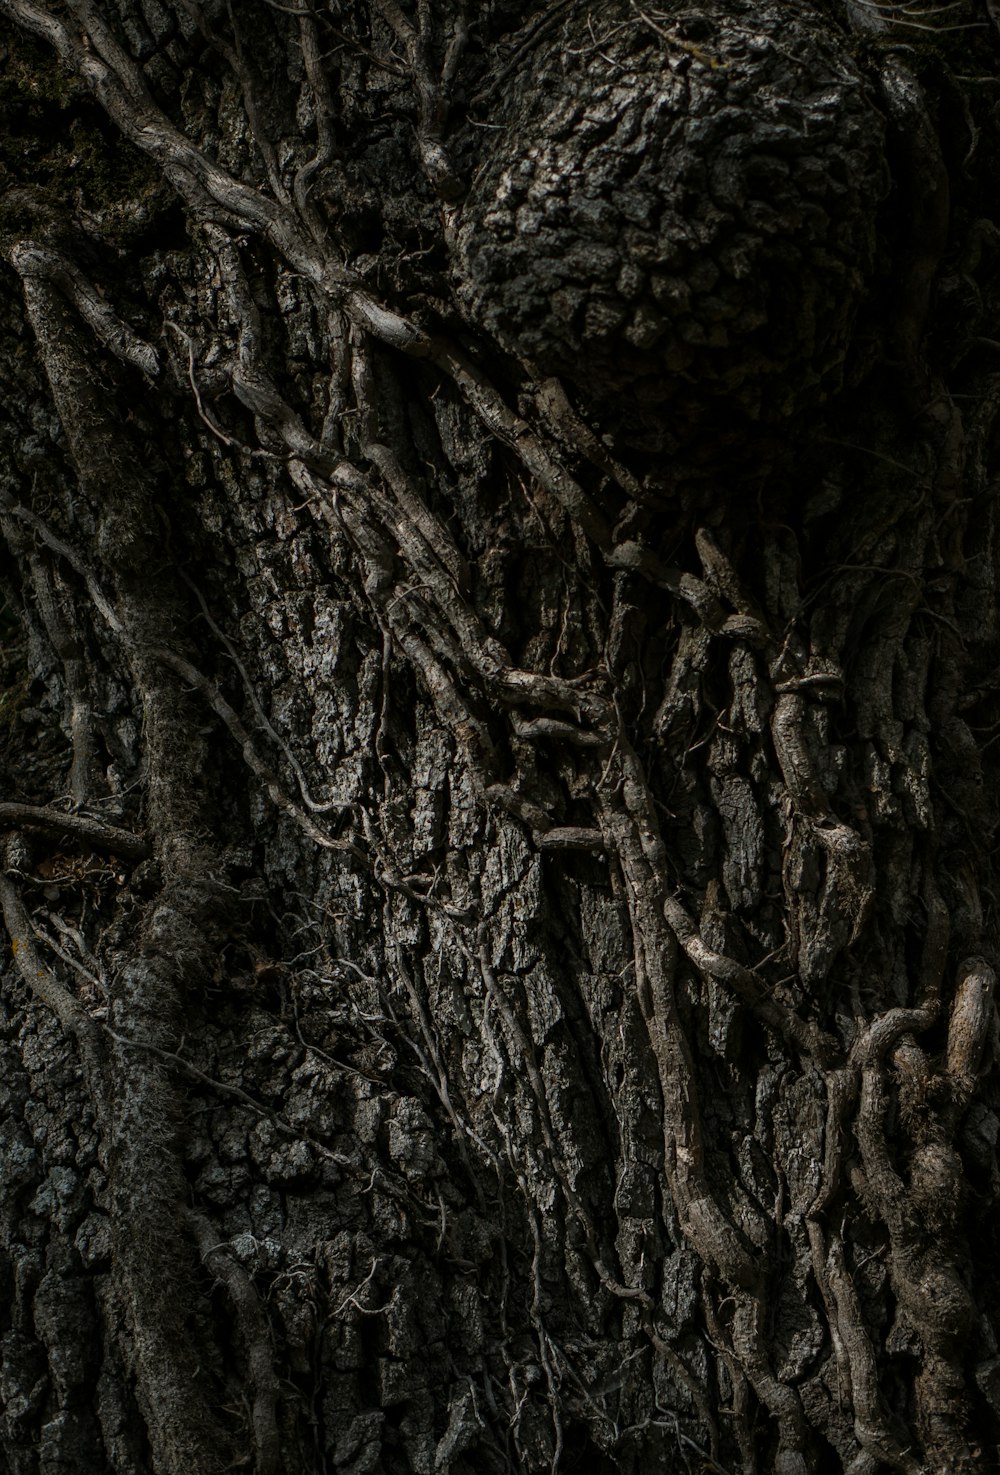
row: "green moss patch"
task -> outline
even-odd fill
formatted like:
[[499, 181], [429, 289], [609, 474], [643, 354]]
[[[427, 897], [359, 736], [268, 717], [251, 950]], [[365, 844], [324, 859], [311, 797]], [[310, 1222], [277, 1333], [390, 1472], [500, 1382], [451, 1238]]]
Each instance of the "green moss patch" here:
[[126, 208], [132, 216], [135, 204], [145, 198], [151, 202], [162, 182], [159, 173], [146, 156], [114, 130], [81, 80], [66, 71], [53, 53], [27, 36], [14, 34], [4, 38], [6, 55], [0, 63], [0, 192], [25, 184], [51, 196], [53, 205], [64, 209], [68, 206], [104, 217], [111, 232], [127, 233]]

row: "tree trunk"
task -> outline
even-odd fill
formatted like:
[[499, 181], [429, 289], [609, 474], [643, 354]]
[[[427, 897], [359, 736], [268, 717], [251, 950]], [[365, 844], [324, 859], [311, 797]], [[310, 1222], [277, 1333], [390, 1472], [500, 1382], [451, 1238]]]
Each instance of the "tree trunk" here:
[[2, 975], [0, 1469], [13, 1475], [279, 1475], [522, 1472], [977, 1472], [1000, 1460], [996, 1019], [998, 764], [997, 314], [999, 307], [997, 21], [992, 5], [671, 3], [501, 0], [246, 0], [0, 0], [2, 487], [2, 909], [11, 949]]

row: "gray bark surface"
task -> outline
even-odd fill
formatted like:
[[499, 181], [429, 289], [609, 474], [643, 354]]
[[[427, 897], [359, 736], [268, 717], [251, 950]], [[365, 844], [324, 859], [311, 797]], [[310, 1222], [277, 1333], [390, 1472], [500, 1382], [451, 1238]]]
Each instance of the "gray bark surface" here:
[[724, 1475], [967, 1475], [1000, 1467], [996, 1014], [1000, 531], [997, 526], [997, 20], [992, 7], [845, 6], [462, 1], [0, 0], [0, 582], [0, 906], [9, 944], [0, 981], [0, 1471], [5, 1475], [369, 1475], [713, 1470]]

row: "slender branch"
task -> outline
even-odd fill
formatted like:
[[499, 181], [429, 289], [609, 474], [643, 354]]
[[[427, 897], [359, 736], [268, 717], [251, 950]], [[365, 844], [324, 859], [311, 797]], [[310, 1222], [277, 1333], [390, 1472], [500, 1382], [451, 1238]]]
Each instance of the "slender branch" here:
[[14, 245], [9, 252], [11, 263], [22, 279], [39, 278], [52, 282], [74, 306], [105, 347], [117, 357], [136, 368], [150, 381], [155, 380], [160, 372], [159, 358], [155, 350], [130, 328], [100, 295], [75, 264], [62, 253], [31, 240]]
[[87, 843], [94, 848], [110, 852], [127, 861], [137, 862], [151, 855], [151, 847], [147, 841], [131, 832], [82, 814], [71, 813], [10, 801], [0, 802], [0, 826], [6, 825], [38, 830], [50, 835], [75, 839]]

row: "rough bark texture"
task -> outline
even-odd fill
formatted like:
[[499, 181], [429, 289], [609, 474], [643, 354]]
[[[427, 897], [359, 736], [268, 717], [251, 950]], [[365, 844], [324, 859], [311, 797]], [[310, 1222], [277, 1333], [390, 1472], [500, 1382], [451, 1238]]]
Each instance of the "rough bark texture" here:
[[996, 10], [965, 0], [939, 11], [853, 0], [841, 11], [779, 0], [681, 5], [493, 0], [246, 0], [0, 0], [0, 282], [3, 914], [10, 942], [0, 1003], [0, 1469], [13, 1475], [144, 1475], [687, 1471], [935, 1475], [997, 1468], [1000, 1425], [996, 1028], [998, 764], [997, 316], [1000, 300]]

